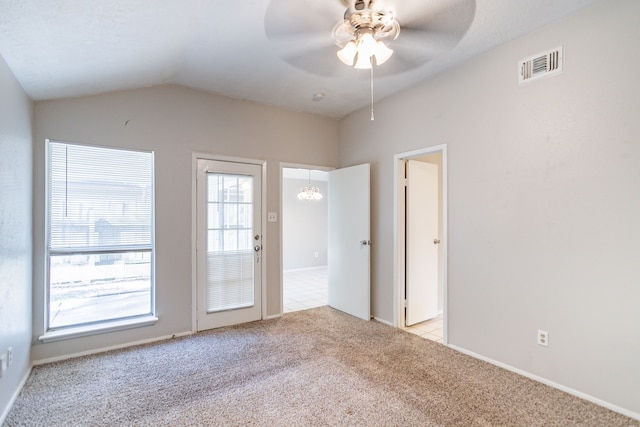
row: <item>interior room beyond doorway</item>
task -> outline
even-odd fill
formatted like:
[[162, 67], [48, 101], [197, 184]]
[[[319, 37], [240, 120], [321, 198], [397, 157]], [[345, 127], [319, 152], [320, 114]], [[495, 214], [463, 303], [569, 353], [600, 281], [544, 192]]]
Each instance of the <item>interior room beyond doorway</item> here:
[[327, 305], [327, 228], [328, 172], [303, 168], [292, 168], [284, 167], [282, 171], [282, 199], [283, 261], [283, 313], [292, 312]]

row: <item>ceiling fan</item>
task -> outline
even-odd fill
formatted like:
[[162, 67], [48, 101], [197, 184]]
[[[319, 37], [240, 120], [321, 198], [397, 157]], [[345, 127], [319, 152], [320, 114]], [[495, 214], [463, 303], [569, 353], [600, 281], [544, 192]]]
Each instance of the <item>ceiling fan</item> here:
[[265, 16], [265, 33], [283, 60], [300, 69], [313, 74], [329, 77], [341, 77], [353, 72], [350, 68], [367, 69], [374, 67], [379, 77], [402, 73], [418, 67], [455, 47], [470, 27], [475, 14], [476, 0], [271, 0]]

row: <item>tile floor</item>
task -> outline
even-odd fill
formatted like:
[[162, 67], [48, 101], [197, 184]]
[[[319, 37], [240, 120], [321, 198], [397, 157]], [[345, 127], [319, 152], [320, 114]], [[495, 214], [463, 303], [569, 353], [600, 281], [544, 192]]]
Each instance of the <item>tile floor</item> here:
[[283, 311], [284, 313], [302, 310], [327, 305], [327, 266], [315, 268], [283, 271]]
[[[283, 312], [285, 313], [303, 310], [317, 307], [327, 305], [327, 267], [320, 267], [316, 268], [283, 271]], [[443, 325], [442, 314], [435, 318], [406, 328], [408, 332], [413, 333], [427, 339], [441, 343], [443, 342]]]
[[439, 316], [424, 322], [406, 328], [405, 330], [409, 332], [420, 336], [427, 339], [441, 343], [443, 342], [443, 319], [441, 314]]

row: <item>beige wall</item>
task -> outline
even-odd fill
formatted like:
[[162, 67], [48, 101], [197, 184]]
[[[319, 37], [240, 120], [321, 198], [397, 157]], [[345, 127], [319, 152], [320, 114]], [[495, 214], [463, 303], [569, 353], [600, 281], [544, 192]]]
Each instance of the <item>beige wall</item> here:
[[11, 72], [0, 55], [0, 352], [5, 354], [10, 346], [13, 350], [13, 361], [0, 381], [0, 425], [10, 404], [28, 370], [30, 365], [32, 271], [32, 199], [31, 195], [32, 177], [32, 104]]
[[[640, 309], [640, 220], [640, 85], [637, 78], [640, 67], [640, 3], [636, 0], [612, 0], [600, 2], [566, 19], [485, 54], [475, 60], [377, 104], [375, 122], [370, 122], [366, 108], [339, 122], [339, 157], [341, 167], [366, 162], [372, 163], [372, 273], [372, 312], [376, 317], [393, 322], [393, 154], [447, 143], [448, 157], [448, 311], [450, 344], [640, 415]], [[564, 45], [564, 73], [518, 87], [517, 60], [559, 45]], [[549, 348], [536, 345], [537, 329], [549, 331]]]
[[[337, 149], [337, 121], [222, 97], [174, 86], [163, 86], [81, 98], [37, 102], [35, 106], [36, 123], [34, 152], [35, 160], [35, 254], [34, 335], [33, 360], [39, 360], [190, 331], [192, 327], [192, 199], [192, 152], [263, 160], [267, 161], [267, 212], [279, 212], [279, 162], [286, 162], [335, 166]], [[38, 343], [37, 337], [43, 333], [44, 320], [42, 314], [44, 239], [44, 142], [46, 138], [72, 142], [155, 151], [156, 207], [156, 311], [159, 321], [153, 326], [45, 344]], [[266, 224], [267, 283], [267, 316], [281, 314], [280, 277], [280, 222]]]

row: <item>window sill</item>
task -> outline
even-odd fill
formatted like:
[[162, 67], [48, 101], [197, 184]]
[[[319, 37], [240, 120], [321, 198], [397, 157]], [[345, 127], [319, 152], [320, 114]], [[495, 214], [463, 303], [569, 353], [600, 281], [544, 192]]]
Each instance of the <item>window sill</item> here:
[[147, 316], [139, 317], [129, 319], [105, 322], [98, 324], [81, 326], [68, 328], [47, 332], [38, 338], [41, 342], [46, 343], [63, 340], [71, 339], [98, 334], [118, 331], [152, 325], [158, 321], [157, 317], [151, 315]]

